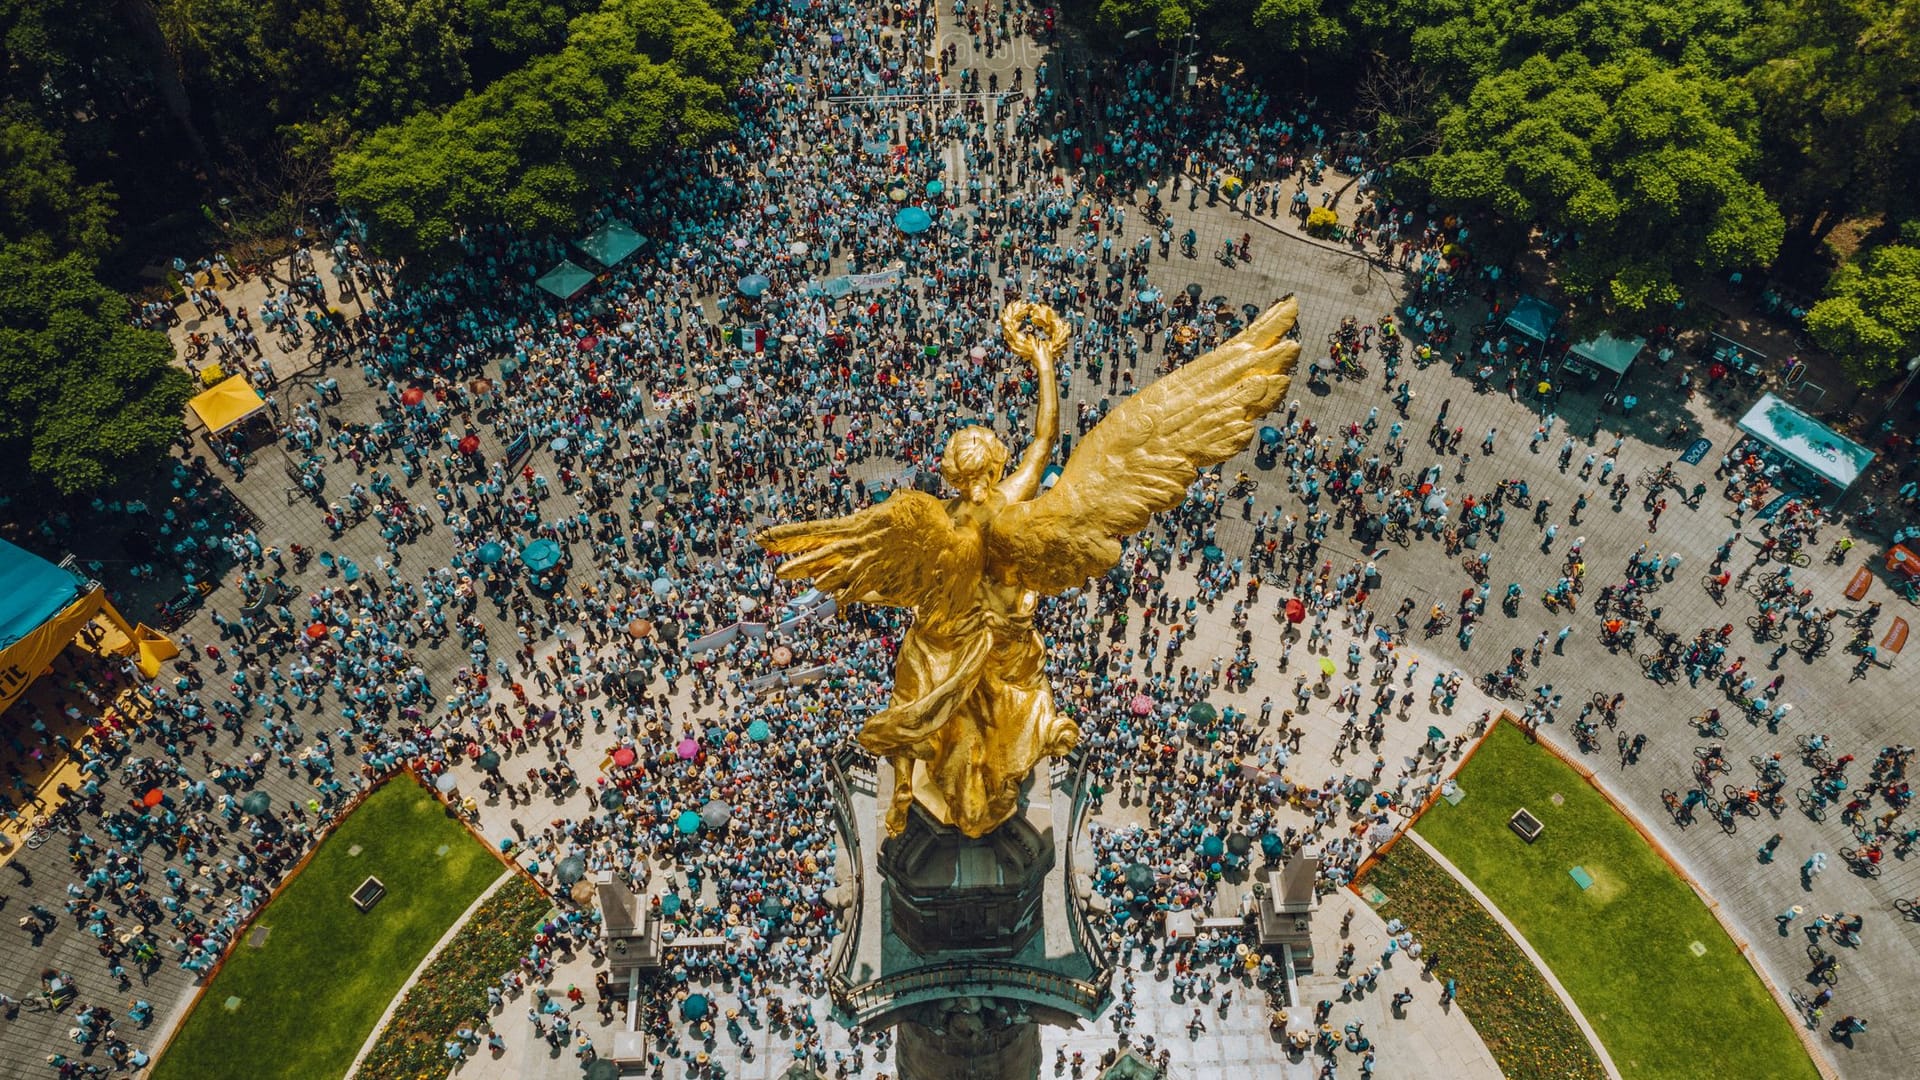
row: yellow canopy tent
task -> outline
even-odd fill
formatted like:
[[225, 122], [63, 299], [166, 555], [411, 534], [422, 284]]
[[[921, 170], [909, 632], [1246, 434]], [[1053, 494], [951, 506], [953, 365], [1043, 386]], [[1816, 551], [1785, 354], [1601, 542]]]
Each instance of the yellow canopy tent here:
[[124, 635], [130, 650], [136, 633], [109, 601], [103, 589], [54, 564], [4, 541], [0, 541], [0, 713], [13, 703], [47, 667], [51, 660], [91, 621], [100, 616]]
[[230, 428], [265, 408], [265, 401], [247, 382], [243, 376], [234, 375], [189, 400], [189, 406], [211, 432], [217, 434]]

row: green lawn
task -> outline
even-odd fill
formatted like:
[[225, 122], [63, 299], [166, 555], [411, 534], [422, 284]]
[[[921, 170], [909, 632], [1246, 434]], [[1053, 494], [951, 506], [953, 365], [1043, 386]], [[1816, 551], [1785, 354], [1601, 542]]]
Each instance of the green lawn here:
[[[1818, 1075], [1789, 1022], [1707, 908], [1626, 820], [1577, 773], [1509, 723], [1498, 725], [1458, 777], [1466, 796], [1457, 807], [1440, 800], [1418, 823], [1418, 831], [1479, 886], [1518, 927], [1578, 1003], [1622, 1073], [1637, 1080], [1690, 1080], [1708, 1074], [1750, 1080], [1798, 1080]], [[1543, 836], [1529, 846], [1505, 825], [1513, 811], [1523, 806], [1546, 826]], [[1582, 891], [1568, 872], [1578, 865], [1593, 877], [1592, 886]]]
[[[272, 902], [255, 925], [271, 929], [263, 948], [240, 943], [154, 1069], [153, 1080], [315, 1080], [342, 1077], [393, 996], [451, 924], [504, 871], [500, 863], [426, 791], [404, 776], [376, 791], [327, 839], [303, 871]], [[360, 914], [348, 896], [368, 875], [380, 878], [389, 891], [370, 913]], [[234, 997], [241, 999], [235, 1010], [224, 1007]]]

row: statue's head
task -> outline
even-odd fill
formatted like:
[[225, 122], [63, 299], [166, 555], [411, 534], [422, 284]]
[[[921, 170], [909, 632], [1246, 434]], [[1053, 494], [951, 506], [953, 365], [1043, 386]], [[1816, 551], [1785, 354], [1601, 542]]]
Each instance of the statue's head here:
[[954, 434], [949, 441], [943, 455], [941, 467], [942, 476], [970, 502], [984, 502], [992, 488], [1001, 480], [1009, 455], [1007, 448], [988, 428], [977, 426], [969, 426]]

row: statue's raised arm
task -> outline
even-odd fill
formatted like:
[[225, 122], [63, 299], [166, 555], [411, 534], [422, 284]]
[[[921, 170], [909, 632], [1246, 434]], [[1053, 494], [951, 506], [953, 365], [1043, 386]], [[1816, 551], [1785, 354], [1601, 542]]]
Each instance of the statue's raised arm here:
[[1058, 383], [1054, 362], [1069, 340], [1071, 328], [1051, 307], [1029, 302], [1020, 302], [1003, 306], [1000, 320], [1004, 338], [1010, 348], [1033, 364], [1037, 388], [1033, 437], [1015, 469], [999, 485], [1000, 492], [1010, 502], [1020, 502], [1031, 498], [1038, 493], [1040, 481], [1058, 438], [1059, 420]]

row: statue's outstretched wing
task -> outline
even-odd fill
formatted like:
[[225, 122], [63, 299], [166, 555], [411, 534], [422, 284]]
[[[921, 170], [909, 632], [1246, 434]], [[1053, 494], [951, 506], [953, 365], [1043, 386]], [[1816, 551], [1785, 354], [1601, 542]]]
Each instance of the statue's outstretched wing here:
[[1299, 352], [1298, 343], [1281, 339], [1294, 322], [1298, 304], [1290, 299], [1269, 309], [1238, 336], [1126, 400], [1088, 434], [1048, 492], [996, 514], [987, 539], [987, 563], [996, 578], [1050, 594], [1074, 587], [1116, 565], [1121, 553], [1119, 539], [1146, 527], [1152, 514], [1179, 506], [1200, 468], [1224, 462], [1248, 446], [1258, 420], [1284, 399]]
[[759, 533], [756, 540], [771, 553], [794, 556], [781, 563], [777, 576], [788, 579], [812, 578], [816, 587], [841, 601], [912, 608], [928, 612], [942, 610], [978, 587], [981, 563], [978, 531], [957, 529], [940, 499], [915, 490], [897, 490], [886, 501], [844, 517], [774, 526]]

